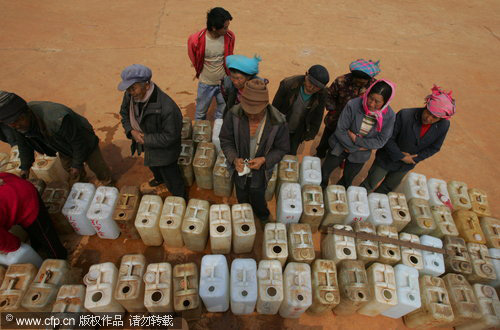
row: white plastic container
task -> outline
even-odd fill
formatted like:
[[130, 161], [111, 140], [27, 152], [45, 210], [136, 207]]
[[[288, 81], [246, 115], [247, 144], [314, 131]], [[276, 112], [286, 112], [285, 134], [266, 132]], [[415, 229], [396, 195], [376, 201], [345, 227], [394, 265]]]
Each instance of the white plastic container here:
[[[416, 249], [403, 246], [401, 246], [401, 262], [406, 265], [415, 268], [420, 271], [423, 269], [423, 262], [422, 253], [420, 249]], [[420, 244], [420, 240], [418, 236], [409, 233], [401, 232], [399, 235], [399, 240], [405, 241], [413, 243]]]
[[[357, 258], [355, 243], [355, 238], [348, 236], [328, 233], [324, 238], [321, 244], [322, 259], [326, 259], [333, 260], [337, 263], [343, 260], [356, 260]], [[334, 225], [333, 229], [341, 229], [352, 232], [353, 230], [352, 226], [342, 225]]]
[[113, 312], [122, 313], [126, 310], [114, 299], [113, 293], [117, 282], [118, 275], [118, 271], [115, 265], [109, 261], [105, 263], [97, 264], [91, 266], [88, 273], [84, 276], [83, 281], [87, 287], [86, 292], [85, 302], [84, 304], [85, 308], [92, 312]]
[[160, 218], [159, 228], [164, 240], [165, 244], [169, 247], [180, 247], [184, 246], [181, 230], [182, 223], [185, 212], [186, 206], [185, 200], [181, 197], [172, 196], [168, 196], [165, 200]]
[[52, 313], [57, 313], [60, 315], [64, 313], [78, 313], [89, 312], [84, 308], [85, 292], [85, 286], [80, 284], [70, 285], [66, 284], [61, 286], [57, 294], [56, 300], [54, 304], [52, 309]]
[[324, 196], [325, 210], [325, 215], [323, 220], [321, 224], [321, 229], [325, 229], [336, 224], [343, 224], [346, 218], [349, 213], [349, 209], [347, 201], [346, 188], [340, 185], [329, 185], [325, 190]]
[[301, 188], [300, 184], [296, 183], [284, 182], [280, 188], [277, 204], [277, 222], [286, 223], [284, 224], [293, 223], [298, 223], [302, 214], [302, 205]]
[[212, 130], [212, 128], [209, 120], [195, 120], [193, 127], [192, 134], [193, 141], [196, 143], [203, 142], [211, 142]]
[[254, 259], [240, 258], [242, 259], [234, 259], [231, 265], [230, 287], [231, 305], [231, 312], [236, 315], [244, 315], [253, 313], [257, 300], [257, 265]]
[[4, 279], [0, 287], [0, 312], [15, 311], [25, 311], [21, 306], [22, 299], [31, 284], [37, 273], [37, 267], [29, 263], [20, 263], [18, 264], [14, 264], [9, 266], [5, 274]]
[[413, 198], [419, 198], [427, 200], [430, 198], [427, 184], [427, 180], [425, 175], [420, 174], [413, 172], [409, 172], [406, 176], [402, 181], [398, 188], [396, 190], [405, 194], [407, 201], [411, 200]]
[[192, 135], [192, 130], [193, 130], [191, 118], [186, 116], [183, 116], [182, 123], [181, 135], [181, 139], [184, 140], [191, 139]]
[[473, 284], [472, 287], [475, 295], [478, 301], [479, 309], [482, 317], [478, 320], [469, 322], [455, 327], [456, 330], [480, 330], [493, 328], [496, 329], [500, 328], [500, 302], [497, 293], [493, 287], [481, 284]]
[[500, 288], [500, 249], [494, 248], [493, 248], [488, 249], [488, 250], [490, 257], [495, 259], [491, 259], [491, 261], [495, 270], [495, 272], [497, 276], [496, 280], [490, 282], [489, 285], [490, 285], [496, 288]]
[[223, 152], [221, 150], [218, 154], [213, 170], [213, 191], [216, 196], [225, 197], [231, 197], [233, 188], [233, 182], [231, 173], [227, 166], [227, 161]]
[[272, 200], [273, 196], [275, 195], [278, 177], [278, 164], [276, 164], [273, 169], [272, 175], [267, 184], [266, 190], [265, 193], [265, 197], [266, 201], [268, 201]]
[[102, 186], [97, 188], [90, 207], [87, 213], [87, 217], [96, 231], [98, 236], [103, 239], [116, 239], [120, 234], [119, 227], [113, 219], [113, 215], [116, 205], [119, 193], [115, 187], [108, 187]]
[[231, 211], [229, 205], [223, 204], [210, 205], [210, 215], [209, 220], [210, 226], [209, 230], [211, 251], [214, 254], [226, 254], [230, 253], [231, 249], [232, 226], [231, 225]]
[[312, 305], [312, 293], [311, 270], [309, 264], [292, 262], [288, 263], [283, 274], [284, 282], [284, 298], [279, 310], [280, 316], [284, 318], [298, 318]]
[[210, 206], [208, 201], [196, 199], [190, 199], [187, 206], [182, 225], [182, 237], [187, 248], [193, 251], [200, 252], [205, 249], [209, 232], [209, 208]]
[[0, 167], [4, 166], [9, 160], [10, 156], [6, 153], [1, 152], [0, 155]]
[[244, 253], [249, 253], [253, 251], [254, 243], [256, 235], [256, 228], [252, 209], [251, 205], [247, 203], [235, 204], [231, 207], [232, 217], [232, 238], [233, 252], [237, 254]]
[[35, 265], [38, 269], [42, 263], [42, 259], [34, 249], [29, 245], [25, 243], [21, 243], [21, 244], [18, 250], [8, 253], [0, 253], [0, 265], [8, 266], [12, 264], [29, 263]]
[[358, 313], [367, 316], [376, 316], [388, 309], [396, 306], [398, 302], [397, 298], [396, 285], [394, 270], [392, 266], [379, 263], [376, 262], [367, 268], [367, 275], [371, 298], [358, 310]]
[[[443, 254], [422, 250], [423, 268], [420, 272], [422, 274], [434, 276], [440, 276], [445, 273], [445, 267]], [[421, 235], [420, 238], [420, 244], [437, 248], [443, 248], [443, 243], [441, 239], [432, 236], [426, 235]]]
[[283, 267], [288, 257], [288, 253], [287, 232], [285, 224], [279, 223], [267, 223], [265, 226], [264, 232], [262, 252], [262, 258], [270, 260], [278, 260]]
[[308, 312], [317, 314], [332, 310], [340, 301], [340, 296], [337, 277], [337, 270], [334, 260], [316, 259], [312, 265], [312, 285], [313, 295], [312, 304], [308, 311]]
[[468, 187], [466, 183], [458, 181], [451, 181], [447, 183], [447, 187], [451, 202], [454, 210], [459, 210], [461, 209], [466, 210], [470, 210], [472, 206], [468, 192]]
[[277, 260], [260, 260], [258, 267], [257, 275], [258, 281], [258, 297], [256, 307], [257, 312], [260, 314], [272, 315], [277, 314], [283, 299], [283, 279], [281, 263]]
[[370, 214], [368, 198], [366, 189], [363, 187], [354, 186], [350, 186], [347, 190], [347, 199], [349, 212], [344, 221], [344, 224], [348, 225], [356, 221], [363, 221], [367, 220]]
[[397, 305], [392, 307], [380, 314], [395, 319], [397, 319], [421, 307], [420, 291], [419, 286], [419, 272], [414, 268], [402, 264], [398, 264], [394, 268], [396, 283], [396, 288], [398, 301]]
[[393, 221], [392, 226], [394, 226], [398, 232], [402, 230], [411, 220], [408, 206], [405, 195], [401, 193], [389, 192], [387, 195], [389, 199], [389, 204], [391, 209], [391, 213]]
[[229, 308], [229, 271], [227, 261], [224, 255], [217, 254], [215, 255], [207, 255], [203, 256], [201, 262], [200, 279], [199, 294], [208, 312], [226, 312]]
[[391, 208], [390, 208], [388, 196], [385, 194], [373, 193], [368, 194], [368, 199], [370, 210], [370, 214], [366, 221], [372, 222], [375, 226], [382, 225], [391, 225], [393, 221], [392, 216]]
[[324, 205], [323, 192], [321, 186], [317, 185], [306, 185], [302, 187], [303, 212], [299, 223], [305, 223], [309, 224], [313, 233], [317, 232], [320, 224], [324, 217], [325, 212], [324, 209]]
[[59, 158], [60, 157], [51, 157], [44, 155], [39, 155], [36, 159], [31, 168], [32, 171], [37, 178], [42, 180], [48, 184], [54, 182], [67, 182], [69, 175], [63, 167]]
[[315, 254], [312, 235], [310, 227], [308, 224], [296, 224], [292, 223], [294, 224], [289, 224], [288, 231], [288, 239], [289, 257], [289, 261], [298, 262], [303, 262], [309, 264], [315, 259]]
[[447, 205], [451, 206], [451, 202], [449, 194], [447, 188], [447, 183], [443, 180], [434, 178], [430, 178], [427, 182], [429, 194], [429, 204], [432, 206]]
[[316, 157], [308, 156], [304, 156], [300, 165], [300, 183], [302, 187], [307, 184], [314, 185], [320, 185], [322, 180], [321, 167], [321, 162], [320, 158]]
[[298, 157], [294, 155], [285, 155], [282, 159], [279, 164], [278, 171], [278, 184], [276, 192], [279, 195], [282, 184], [286, 182], [291, 183], [299, 183], [299, 166]]
[[10, 161], [13, 162], [20, 161], [19, 150], [18, 146], [16, 145], [12, 147], [11, 148], [10, 157]]
[[144, 304], [147, 310], [152, 313], [157, 312], [173, 312], [172, 285], [172, 268], [169, 262], [164, 262], [160, 263], [153, 263], [148, 265], [146, 272], [143, 277], [145, 284]]
[[145, 288], [143, 280], [143, 277], [146, 270], [146, 259], [144, 255], [140, 254], [129, 254], [123, 256], [121, 262], [116, 287], [114, 291], [114, 299], [118, 301], [128, 312], [145, 312], [146, 310], [144, 304]]
[[212, 142], [215, 146], [217, 154], [221, 151], [220, 141], [219, 137], [220, 131], [222, 127], [223, 121], [222, 117], [221, 119], [215, 119], [213, 124], [212, 137]]
[[161, 246], [163, 242], [163, 237], [160, 231], [159, 224], [160, 216], [162, 211], [163, 203], [161, 197], [154, 195], [144, 195], [141, 200], [135, 222], [135, 226], [143, 242], [147, 246]]
[[90, 183], [75, 183], [72, 188], [66, 201], [61, 211], [78, 235], [92, 235], [97, 234], [95, 230], [87, 216], [87, 213], [93, 199], [96, 189], [94, 185]]

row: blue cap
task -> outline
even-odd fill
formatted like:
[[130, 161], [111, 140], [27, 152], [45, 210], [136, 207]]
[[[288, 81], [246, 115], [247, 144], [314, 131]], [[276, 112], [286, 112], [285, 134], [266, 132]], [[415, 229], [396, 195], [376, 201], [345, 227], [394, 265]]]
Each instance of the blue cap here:
[[226, 57], [226, 65], [229, 69], [233, 68], [238, 70], [246, 74], [251, 75], [256, 75], [259, 71], [259, 63], [262, 59], [256, 55], [252, 58], [242, 55], [231, 55]]
[[143, 65], [139, 64], [134, 64], [127, 67], [122, 71], [121, 76], [122, 80], [118, 86], [118, 90], [124, 91], [135, 83], [138, 82], [146, 82], [151, 80], [152, 74], [152, 70], [147, 67]]

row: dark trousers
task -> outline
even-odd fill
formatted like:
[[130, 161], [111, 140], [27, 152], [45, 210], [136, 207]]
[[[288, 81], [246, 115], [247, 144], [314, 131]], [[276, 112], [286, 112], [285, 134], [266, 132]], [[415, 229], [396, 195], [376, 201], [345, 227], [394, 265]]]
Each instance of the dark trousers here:
[[298, 134], [291, 133], [289, 136], [290, 146], [290, 150], [288, 154], [292, 155], [296, 155], [297, 153], [298, 148], [303, 141], [302, 140]]
[[[89, 155], [85, 162], [88, 166], [96, 175], [100, 182], [104, 185], [110, 185], [112, 182], [112, 176], [111, 171], [104, 159], [101, 151], [99, 145], [97, 145], [93, 152]], [[59, 158], [64, 169], [69, 172], [72, 164], [72, 158], [61, 154], [59, 154]], [[79, 177], [75, 178], [70, 178], [70, 186], [76, 182], [86, 182], [86, 172], [84, 168], [82, 168], [82, 171]]]
[[328, 141], [330, 137], [334, 132], [336, 130], [328, 128], [325, 126], [320, 142], [316, 149], [316, 157], [323, 158], [325, 157], [327, 152], [330, 147]]
[[350, 162], [347, 158], [349, 154], [344, 152], [338, 156], [328, 153], [323, 163], [322, 168], [322, 181], [321, 186], [325, 188], [328, 184], [331, 173], [338, 167], [339, 167], [342, 161], [346, 160], [345, 169], [344, 167], [343, 175], [337, 183], [339, 185], [341, 185], [347, 188], [352, 185], [352, 182], [356, 176], [361, 170], [364, 164], [365, 163], [354, 163]]
[[395, 190], [402, 180], [408, 171], [389, 171], [385, 169], [378, 165], [374, 162], [372, 166], [369, 171], [367, 178], [362, 182], [360, 186], [365, 187], [369, 193], [370, 192], [373, 191], [379, 182], [382, 181], [379, 186], [375, 191], [377, 193], [381, 193], [386, 194], [390, 192]]
[[175, 196], [182, 197], [187, 201], [188, 195], [186, 190], [185, 185], [181, 171], [177, 162], [164, 166], [150, 167], [150, 169], [153, 173], [155, 179], [165, 184], [170, 192]]
[[245, 188], [241, 188], [235, 183], [236, 191], [236, 195], [239, 203], [249, 203], [252, 207], [254, 213], [259, 219], [264, 220], [268, 220], [270, 213], [267, 207], [267, 202], [265, 198], [265, 194], [266, 186], [259, 188], [251, 188], [250, 186], [251, 178], [247, 178]]
[[45, 252], [48, 258], [57, 259], [67, 259], [67, 251], [60, 241], [55, 229], [53, 226], [52, 221], [43, 202], [39, 196], [39, 209], [37, 218], [29, 227], [25, 227], [25, 229], [29, 235], [32, 247], [36, 250], [41, 250]]

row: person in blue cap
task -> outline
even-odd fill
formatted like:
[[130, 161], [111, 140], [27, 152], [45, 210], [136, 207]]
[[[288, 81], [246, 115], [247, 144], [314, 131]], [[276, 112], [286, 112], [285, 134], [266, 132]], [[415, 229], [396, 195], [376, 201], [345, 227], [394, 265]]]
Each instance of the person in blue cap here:
[[149, 167], [155, 178], [150, 182], [150, 186], [157, 186], [162, 183], [166, 185], [169, 191], [175, 196], [187, 198], [187, 193], [181, 171], [177, 163], [181, 149], [182, 114], [177, 104], [152, 81], [152, 72], [148, 67], [138, 64], [134, 64], [125, 68], [121, 74], [122, 80], [118, 86], [119, 91], [125, 91], [120, 111], [121, 121], [127, 137], [132, 140], [131, 148], [132, 156], [137, 150], [138, 156], [144, 150], [144, 165]]

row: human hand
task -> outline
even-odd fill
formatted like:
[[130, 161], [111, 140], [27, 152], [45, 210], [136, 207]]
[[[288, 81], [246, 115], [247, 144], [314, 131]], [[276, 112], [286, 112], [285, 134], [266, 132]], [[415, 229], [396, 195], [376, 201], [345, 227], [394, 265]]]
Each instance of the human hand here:
[[0, 186], [4, 185], [5, 182], [1, 179], [0, 180]]
[[416, 164], [416, 161], [415, 163], [414, 158], [418, 156], [417, 154], [413, 155], [411, 155], [407, 153], [404, 152], [402, 153], [406, 155], [400, 160], [407, 164]]
[[233, 163], [237, 172], [243, 172], [244, 168], [244, 160], [241, 158], [236, 158]]
[[363, 147], [359, 147], [360, 152], [361, 151], [364, 151], [371, 150]]
[[81, 174], [81, 169], [71, 167], [69, 173], [71, 179], [74, 180], [79, 178]]
[[144, 134], [136, 130], [132, 130], [131, 133], [131, 134], [133, 138], [137, 143], [144, 144]]
[[265, 157], [260, 157], [252, 159], [248, 163], [248, 167], [251, 169], [258, 170], [264, 164], [266, 160]]
[[357, 136], [356, 134], [349, 130], [348, 129], [348, 134], [353, 143], [355, 143]]

